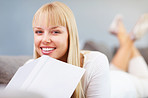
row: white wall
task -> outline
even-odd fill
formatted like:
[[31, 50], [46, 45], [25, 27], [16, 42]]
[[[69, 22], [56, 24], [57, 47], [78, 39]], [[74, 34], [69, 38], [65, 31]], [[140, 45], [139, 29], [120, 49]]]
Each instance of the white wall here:
[[[148, 13], [148, 5], [147, 7], [148, 1], [146, 0], [57, 0], [66, 4], [71, 8], [75, 15], [79, 32], [80, 41], [82, 42], [89, 39], [106, 44], [110, 47], [112, 47], [119, 44], [116, 38], [116, 37], [109, 34], [108, 29], [115, 15], [119, 13], [123, 15], [124, 16], [124, 20], [125, 26], [129, 32], [131, 30], [139, 16], [144, 13]], [[1, 29], [0, 36], [0, 55], [32, 55], [33, 45], [33, 38], [32, 23], [32, 19], [34, 14], [39, 7], [44, 4], [55, 0], [4, 0], [0, 0], [0, 31]], [[136, 46], [141, 47], [143, 47], [148, 46], [148, 33], [144, 38], [136, 42]]]

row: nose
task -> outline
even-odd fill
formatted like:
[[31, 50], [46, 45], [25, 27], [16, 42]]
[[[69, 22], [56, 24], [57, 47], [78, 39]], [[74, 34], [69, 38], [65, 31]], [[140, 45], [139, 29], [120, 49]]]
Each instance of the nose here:
[[47, 44], [51, 42], [51, 37], [49, 33], [47, 32], [45, 32], [43, 36], [42, 42], [44, 43], [42, 44]]

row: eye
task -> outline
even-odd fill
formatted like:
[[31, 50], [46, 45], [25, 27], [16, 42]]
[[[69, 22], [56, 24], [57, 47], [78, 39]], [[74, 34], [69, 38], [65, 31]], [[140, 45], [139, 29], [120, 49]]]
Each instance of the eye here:
[[42, 34], [44, 32], [42, 31], [35, 31], [36, 34]]
[[51, 33], [56, 34], [60, 33], [60, 31], [54, 31]]

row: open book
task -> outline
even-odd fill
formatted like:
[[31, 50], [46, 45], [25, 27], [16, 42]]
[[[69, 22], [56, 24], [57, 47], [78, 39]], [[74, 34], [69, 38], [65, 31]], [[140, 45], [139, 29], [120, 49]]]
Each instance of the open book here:
[[60, 61], [44, 55], [44, 56], [41, 57], [26, 64], [25, 64], [21, 67], [18, 70], [9, 83], [6, 88], [6, 90], [9, 89], [19, 89], [33, 92], [38, 93], [45, 96], [45, 98], [70, 98], [74, 91], [77, 85], [81, 79], [85, 71], [85, 69]]

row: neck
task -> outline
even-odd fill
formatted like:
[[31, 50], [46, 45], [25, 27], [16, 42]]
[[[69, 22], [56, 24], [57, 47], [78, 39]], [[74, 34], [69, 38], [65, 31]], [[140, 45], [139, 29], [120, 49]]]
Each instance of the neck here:
[[58, 60], [62, 61], [67, 63], [68, 53], [67, 51], [64, 56], [63, 56], [59, 59]]

